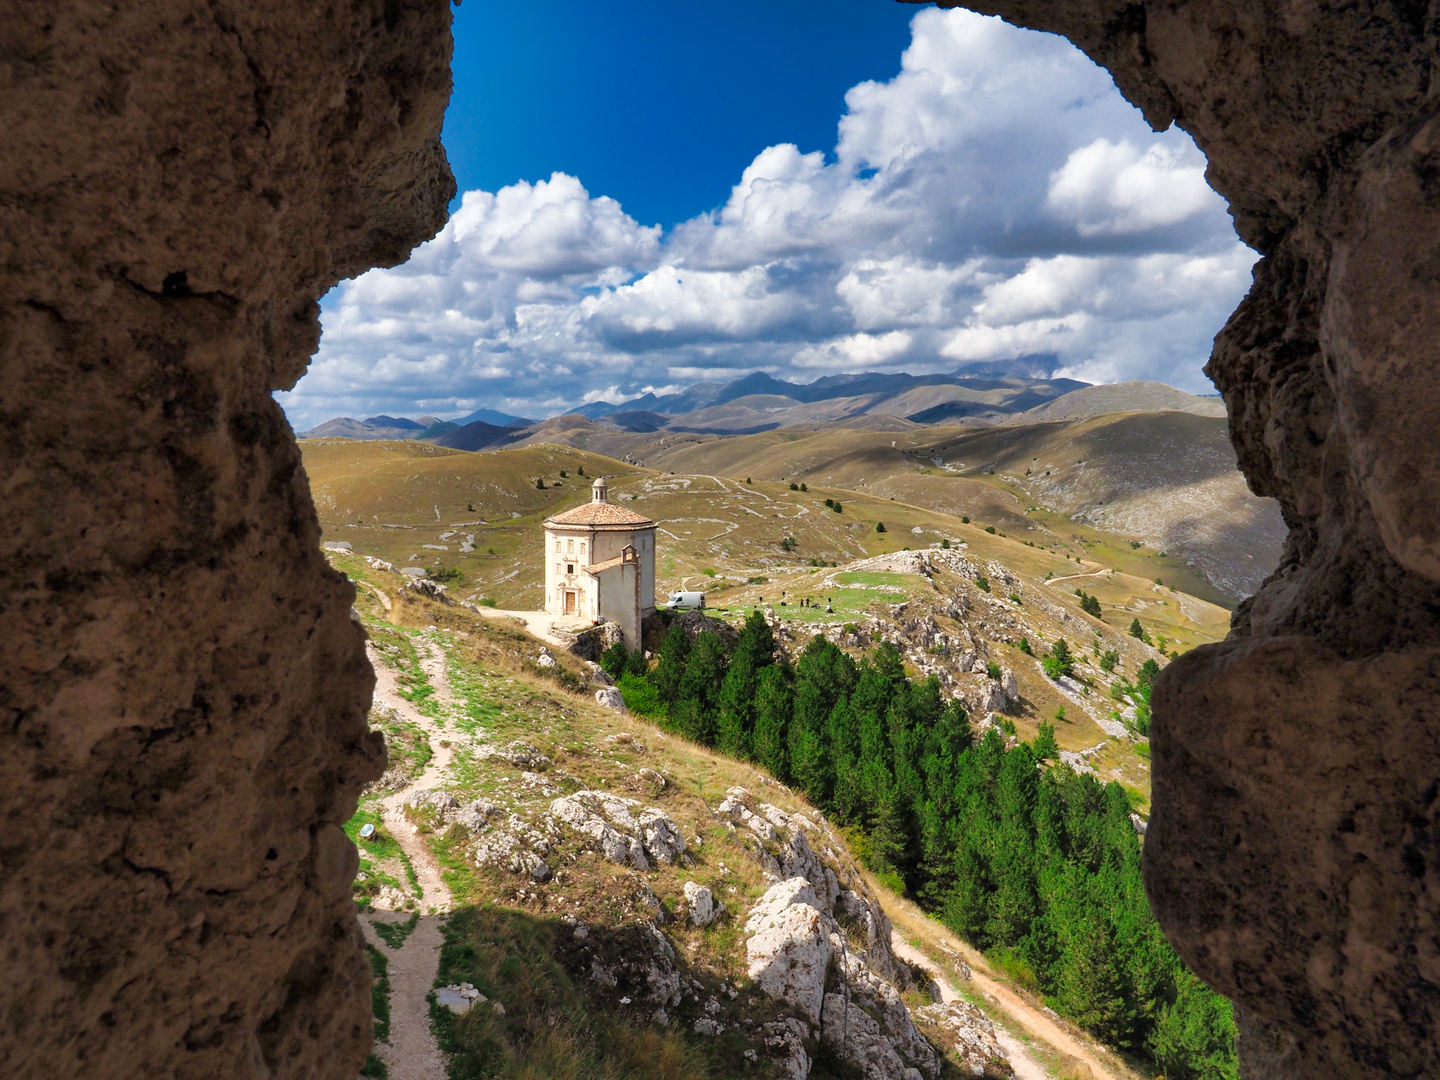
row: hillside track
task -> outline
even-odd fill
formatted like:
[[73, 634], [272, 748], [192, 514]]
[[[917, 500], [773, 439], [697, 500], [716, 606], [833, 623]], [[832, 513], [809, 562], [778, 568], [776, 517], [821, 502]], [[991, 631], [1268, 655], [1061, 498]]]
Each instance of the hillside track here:
[[[1035, 1007], [1008, 987], [978, 970], [972, 970], [971, 980], [977, 988], [995, 1002], [1001, 1010], [1032, 1035], [1060, 1053], [1076, 1059], [1088, 1067], [1095, 1080], [1128, 1080], [1111, 1070], [1087, 1047], [1068, 1033], [1041, 1010]], [[942, 1001], [947, 1003], [961, 999], [947, 973], [927, 955], [904, 940], [898, 931], [892, 931], [892, 950], [903, 960], [927, 972], [940, 990]], [[997, 1037], [1010, 1060], [1018, 1080], [1047, 1080], [1049, 1075], [1029, 1053], [1023, 1044], [1007, 1031], [997, 1028]]]

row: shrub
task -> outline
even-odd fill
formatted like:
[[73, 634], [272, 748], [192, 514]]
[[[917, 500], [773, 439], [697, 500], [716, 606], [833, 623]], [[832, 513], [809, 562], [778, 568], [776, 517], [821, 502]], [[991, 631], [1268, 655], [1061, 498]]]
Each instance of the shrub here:
[[951, 546], [950, 542], [948, 538], [942, 538], [941, 544], [941, 548], [948, 550]]
[[1143, 545], [1138, 541], [1132, 540], [1129, 542], [1132, 549], [1138, 549]]
[[838, 514], [842, 512], [842, 505], [838, 500], [833, 502], [831, 509]]
[[1066, 718], [1066, 712], [1065, 707], [1063, 704], [1057, 708], [1055, 716], [1056, 722], [1065, 722]]
[[537, 478], [535, 487], [539, 490], [546, 490], [546, 485], [543, 478]]
[[1112, 649], [1104, 651], [1100, 659], [1100, 667], [1106, 672], [1113, 672], [1118, 665], [1120, 658], [1117, 650]]
[[1058, 679], [1062, 677], [1069, 676], [1073, 673], [1074, 660], [1065, 641], [1062, 637], [1056, 641], [1052, 648], [1050, 653], [1042, 662], [1045, 673], [1050, 679]]
[[567, 478], [569, 473], [564, 469], [559, 470], [559, 476], [562, 478]]
[[995, 535], [997, 530], [996, 530], [995, 526], [991, 525], [985, 528], [985, 532], [992, 535]]
[[1038, 735], [1032, 746], [1033, 753], [1037, 760], [1053, 760], [1058, 758], [1059, 750], [1055, 737], [1055, 725], [1042, 722], [1039, 727]]
[[1146, 660], [1139, 670], [1137, 677], [1137, 684], [1144, 689], [1153, 685], [1155, 678], [1159, 675], [1160, 668], [1157, 661], [1152, 658]]
[[970, 518], [966, 515], [962, 515], [961, 520], [962, 524], [970, 524]]
[[1082, 610], [1096, 618], [1100, 618], [1102, 613], [1100, 603], [1096, 597], [1077, 590], [1081, 598], [1080, 605]]
[[884, 534], [887, 530], [883, 522], [877, 522], [875, 531], [880, 534]]
[[794, 551], [797, 545], [793, 537], [787, 536], [782, 538], [780, 545], [783, 551], [789, 552]]
[[800, 489], [799, 485], [794, 482], [789, 482], [789, 490], [794, 491], [799, 491]]
[[475, 512], [475, 509], [473, 503], [467, 503], [467, 513], [471, 513]]
[[977, 574], [975, 581], [976, 586], [987, 593], [990, 592], [990, 585], [988, 579], [982, 574]]
[[497, 602], [494, 598], [484, 597], [478, 601], [479, 605], [490, 608], [494, 608], [497, 606]]
[[656, 686], [643, 675], [627, 670], [618, 678], [618, 687], [628, 709], [639, 715], [651, 718], [665, 718], [667, 709]]
[[752, 482], [751, 478], [747, 476], [746, 480], [745, 478], [745, 483], [748, 485], [752, 484]]
[[808, 492], [808, 487], [803, 481], [800, 485], [800, 490], [803, 492]]
[[1000, 665], [993, 661], [989, 661], [986, 666], [986, 670], [989, 678], [997, 681], [1001, 679], [1002, 674]]
[[1019, 649], [1023, 654], [1033, 656], [1033, 650], [1031, 645], [1028, 640], [1028, 637], [1022, 636], [1018, 646]]
[[447, 568], [438, 566], [432, 569], [427, 568], [426, 572], [430, 579], [442, 584], [463, 584], [467, 576], [457, 568]]
[[583, 465], [577, 467], [577, 476], [586, 476]]

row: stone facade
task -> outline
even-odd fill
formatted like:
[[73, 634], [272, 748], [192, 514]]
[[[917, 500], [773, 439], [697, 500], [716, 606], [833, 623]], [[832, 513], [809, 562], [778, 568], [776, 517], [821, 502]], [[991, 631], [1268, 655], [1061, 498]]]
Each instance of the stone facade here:
[[601, 477], [593, 482], [591, 502], [550, 518], [545, 523], [545, 609], [549, 614], [591, 622], [613, 622], [619, 626], [628, 649], [640, 647], [642, 619], [655, 612], [654, 592], [655, 522], [609, 501], [606, 481]]

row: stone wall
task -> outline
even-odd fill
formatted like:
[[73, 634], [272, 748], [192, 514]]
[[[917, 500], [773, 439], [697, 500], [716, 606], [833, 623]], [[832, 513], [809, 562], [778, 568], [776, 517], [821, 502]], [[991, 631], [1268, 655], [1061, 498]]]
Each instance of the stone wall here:
[[1154, 809], [1145, 852], [1149, 897], [1173, 943], [1205, 979], [1237, 1001], [1243, 1070], [1250, 1077], [1414, 1077], [1440, 1074], [1440, 571], [1440, 120], [1433, 83], [1438, 31], [1432, 5], [1391, 0], [1329, 6], [1304, 0], [1131, 3], [1114, 0], [967, 0], [964, 6], [1067, 36], [1104, 67], [1155, 128], [1179, 123], [1208, 155], [1210, 182], [1229, 202], [1240, 237], [1262, 254], [1251, 292], [1218, 337], [1207, 371], [1224, 394], [1241, 467], [1255, 493], [1278, 498], [1291, 531], [1281, 567], [1237, 613], [1229, 641], [1188, 654], [1166, 670], [1154, 694]]
[[370, 1043], [368, 981], [348, 889], [356, 855], [341, 831], [362, 785], [382, 772], [384, 745], [364, 724], [373, 680], [350, 609], [351, 585], [326, 567], [296, 443], [270, 393], [295, 384], [319, 340], [317, 299], [338, 279], [398, 261], [442, 224], [454, 187], [438, 138], [450, 86], [447, 0], [344, 0], [330, 4], [173, 0], [150, 3], [0, 0], [0, 545], [0, 1056], [11, 1076], [354, 1077]]

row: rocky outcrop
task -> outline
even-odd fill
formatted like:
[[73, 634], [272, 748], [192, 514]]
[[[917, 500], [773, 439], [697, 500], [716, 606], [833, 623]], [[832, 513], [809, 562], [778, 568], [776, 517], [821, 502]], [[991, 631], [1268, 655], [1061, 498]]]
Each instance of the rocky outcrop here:
[[753, 854], [773, 883], [751, 908], [744, 927], [748, 975], [760, 990], [792, 1011], [786, 1026], [767, 1033], [767, 1043], [791, 1076], [808, 1077], [817, 1043], [826, 1047], [831, 1055], [868, 1080], [913, 1080], [938, 1076], [941, 1060], [911, 1018], [900, 993], [909, 985], [909, 971], [890, 951], [891, 925], [857, 873], [828, 864], [811, 843], [812, 835], [833, 864], [839, 862], [835, 846], [825, 827], [800, 814], [790, 815], [767, 803], [758, 803], [746, 789], [731, 788], [715, 812], [750, 840]]
[[938, 1046], [958, 1067], [963, 1076], [1007, 1078], [1014, 1075], [1013, 1069], [998, 1041], [993, 1023], [976, 1007], [962, 1000], [937, 1003], [915, 1010], [915, 1019]]
[[371, 1040], [369, 979], [350, 895], [357, 855], [342, 830], [363, 784], [383, 773], [382, 739], [365, 727], [373, 678], [350, 610], [354, 589], [325, 563], [299, 450], [272, 393], [294, 386], [319, 341], [318, 299], [339, 280], [399, 261], [440, 227], [455, 189], [438, 139], [450, 85], [450, 6], [442, 0], [329, 4], [174, 0], [158, 4], [5, 4], [0, 116], [0, 465], [5, 513], [0, 516], [0, 809], [5, 831], [0, 897], [6, 976], [0, 983], [0, 1059], [15, 1076], [355, 1077]]
[[606, 859], [642, 870], [650, 869], [652, 861], [657, 864], [672, 864], [684, 858], [687, 843], [677, 824], [662, 810], [651, 806], [635, 812], [640, 805], [636, 800], [601, 791], [585, 790], [554, 800], [550, 805], [550, 815], [585, 837]]
[[1236, 613], [1231, 640], [1183, 656], [1159, 678], [1153, 718], [1154, 808], [1145, 846], [1146, 887], [1169, 938], [1204, 978], [1236, 999], [1246, 1075], [1378, 1077], [1440, 1075], [1440, 1005], [1436, 899], [1440, 894], [1440, 696], [1433, 653], [1440, 644], [1440, 401], [1435, 354], [1440, 335], [1440, 119], [1435, 110], [1433, 71], [1440, 30], [1428, 5], [1250, 3], [1209, 0], [1138, 4], [1107, 0], [971, 0], [966, 5], [1069, 38], [1112, 73], [1119, 87], [1157, 129], [1176, 122], [1192, 135], [1209, 160], [1208, 180], [1227, 199], [1240, 237], [1261, 254], [1250, 293], [1218, 337], [1206, 371], [1224, 395], [1239, 464], [1255, 494], [1277, 498], [1290, 531], [1280, 568]]

